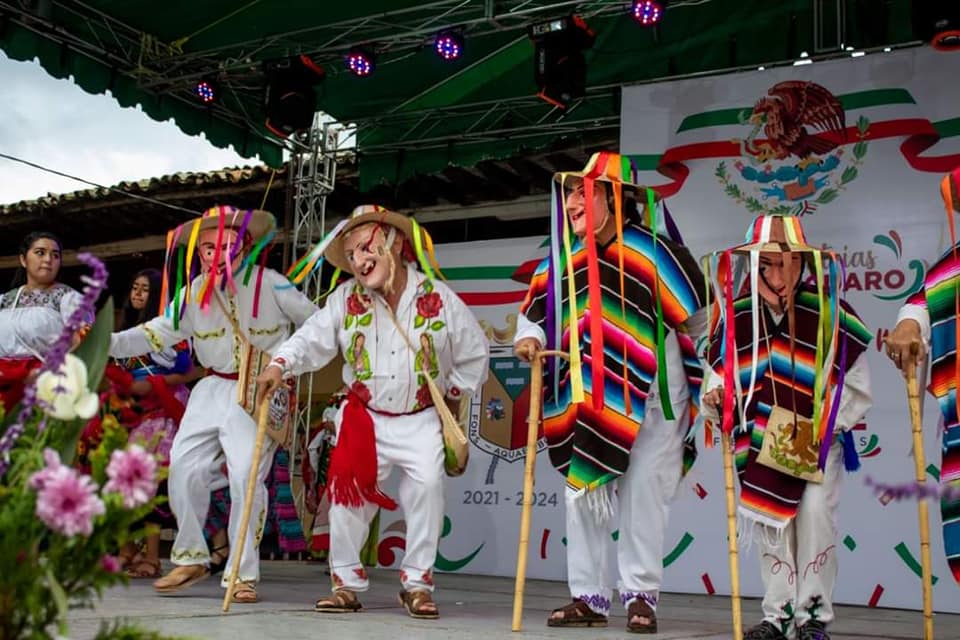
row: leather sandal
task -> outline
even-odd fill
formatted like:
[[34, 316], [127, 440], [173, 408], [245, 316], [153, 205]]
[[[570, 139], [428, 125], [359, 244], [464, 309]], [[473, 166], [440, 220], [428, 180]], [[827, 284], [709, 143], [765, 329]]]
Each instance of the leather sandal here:
[[424, 590], [412, 590], [399, 592], [399, 601], [410, 617], [418, 619], [435, 619], [439, 617], [439, 612], [432, 598], [432, 594], [428, 591]]
[[259, 600], [255, 585], [252, 581], [238, 581], [235, 586], [232, 596], [232, 602], [242, 604], [250, 604], [255, 603]]
[[363, 608], [355, 592], [348, 589], [338, 589], [333, 592], [331, 596], [317, 600], [314, 610], [320, 613], [350, 613], [359, 612]]
[[159, 561], [153, 561], [142, 558], [138, 558], [126, 566], [125, 572], [128, 578], [133, 579], [149, 579], [147, 578], [157, 579], [162, 575], [161, 570], [161, 565]]
[[[552, 611], [551, 615], [547, 621], [547, 626], [554, 627], [607, 627], [608, 623], [607, 617], [597, 613], [592, 610], [587, 603], [580, 599], [574, 599], [571, 603]], [[555, 615], [559, 613], [563, 613], [562, 618]]]
[[210, 576], [209, 569], [204, 565], [182, 565], [177, 566], [164, 576], [160, 578], [153, 583], [153, 587], [158, 593], [167, 594], [178, 592]]
[[[629, 605], [627, 615], [628, 622], [626, 628], [627, 632], [645, 634], [653, 634], [657, 633], [658, 625], [655, 611], [648, 603], [638, 597]], [[646, 618], [648, 622], [634, 622], [634, 617]]]

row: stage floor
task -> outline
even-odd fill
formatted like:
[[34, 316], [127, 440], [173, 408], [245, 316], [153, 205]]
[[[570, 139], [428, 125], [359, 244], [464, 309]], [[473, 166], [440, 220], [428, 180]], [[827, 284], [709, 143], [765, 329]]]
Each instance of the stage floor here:
[[[371, 590], [362, 596], [366, 611], [357, 614], [325, 615], [312, 612], [313, 602], [330, 587], [324, 564], [266, 561], [262, 565], [261, 602], [254, 605], [232, 605], [230, 614], [220, 614], [223, 592], [217, 580], [207, 579], [177, 596], [159, 597], [153, 591], [148, 580], [134, 580], [129, 587], [109, 590], [96, 610], [71, 611], [71, 639], [91, 639], [103, 621], [119, 617], [168, 635], [204, 639], [243, 640], [334, 638], [338, 640], [473, 639], [507, 638], [510, 632], [514, 583], [513, 579], [462, 575], [438, 575], [436, 598], [441, 614], [440, 620], [420, 621], [409, 618], [397, 603], [398, 572], [380, 569], [371, 572]], [[663, 594], [659, 609], [660, 633], [653, 637], [665, 640], [718, 640], [732, 637], [728, 598], [718, 596]], [[565, 583], [534, 580], [527, 583], [522, 636], [532, 638], [636, 638], [625, 631], [626, 618], [622, 609], [615, 609], [607, 629], [551, 629], [544, 625], [548, 612], [568, 600]], [[922, 638], [922, 614], [912, 611], [840, 606], [830, 631], [834, 640], [877, 638], [894, 640]], [[935, 637], [945, 639], [960, 638], [960, 615], [938, 614], [935, 618]], [[743, 601], [745, 627], [757, 622], [760, 614], [759, 600], [751, 599]]]

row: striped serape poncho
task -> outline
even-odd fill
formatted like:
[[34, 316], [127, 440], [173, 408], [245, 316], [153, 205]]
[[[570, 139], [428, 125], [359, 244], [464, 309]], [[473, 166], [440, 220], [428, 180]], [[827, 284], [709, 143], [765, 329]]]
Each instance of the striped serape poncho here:
[[[740, 513], [748, 519], [781, 529], [795, 517], [807, 481], [770, 468], [756, 461], [762, 446], [767, 421], [774, 405], [810, 418], [813, 414], [815, 348], [821, 307], [816, 288], [802, 284], [795, 294], [795, 337], [792, 351], [787, 316], [783, 315], [778, 324], [771, 316], [765, 303], [761, 303], [765, 321], [760, 323], [759, 347], [756, 366], [756, 379], [750, 404], [745, 409], [747, 427], [735, 430], [735, 462], [741, 486]], [[749, 293], [734, 301], [734, 317], [742, 402], [749, 394], [753, 352], [752, 302]], [[842, 300], [838, 345], [846, 341], [845, 372], [849, 370], [867, 347], [872, 336], [867, 328], [848, 304]], [[708, 362], [717, 375], [723, 376], [722, 346], [725, 329], [721, 322], [713, 334], [707, 353]], [[835, 386], [840, 374], [839, 355], [830, 366], [830, 384]], [[856, 455], [855, 449], [847, 451], [852, 443], [844, 441], [845, 455]]]
[[[595, 310], [588, 308], [587, 249], [579, 239], [572, 247], [576, 308], [583, 358], [581, 367], [586, 400], [581, 403], [572, 403], [569, 364], [560, 363], [558, 388], [551, 389], [552, 375], [545, 380], [544, 431], [553, 465], [566, 477], [567, 485], [577, 491], [592, 491], [622, 476], [628, 467], [630, 451], [645, 415], [645, 404], [657, 369], [655, 289], [660, 288], [664, 329], [674, 332], [702, 306], [702, 270], [684, 246], [658, 235], [655, 251], [653, 232], [634, 221], [625, 221], [623, 232], [623, 275], [619, 268], [620, 256], [616, 238], [598, 249], [598, 259], [604, 353], [604, 362], [591, 361], [591, 315]], [[520, 312], [548, 333], [546, 325], [549, 257], [538, 266]], [[698, 399], [702, 373], [692, 340], [677, 330], [692, 401]], [[566, 268], [562, 284], [562, 333], [560, 349], [569, 350], [570, 311]], [[605, 367], [604, 405], [598, 412], [592, 402], [592, 370], [594, 366]], [[691, 441], [685, 454], [685, 469], [691, 465], [696, 452]], [[627, 408], [625, 387], [629, 389], [630, 412]], [[621, 306], [621, 295], [625, 304], [625, 318]]]
[[960, 376], [960, 362], [956, 357], [958, 326], [960, 311], [960, 260], [957, 256], [960, 251], [959, 246], [948, 251], [927, 273], [923, 287], [909, 298], [907, 303], [925, 307], [929, 313], [931, 326], [931, 380], [929, 388], [938, 401], [944, 424], [940, 478], [941, 487], [953, 491], [945, 491], [941, 499], [942, 526], [945, 552], [954, 578], [960, 583], [960, 421], [957, 408], [957, 381]]

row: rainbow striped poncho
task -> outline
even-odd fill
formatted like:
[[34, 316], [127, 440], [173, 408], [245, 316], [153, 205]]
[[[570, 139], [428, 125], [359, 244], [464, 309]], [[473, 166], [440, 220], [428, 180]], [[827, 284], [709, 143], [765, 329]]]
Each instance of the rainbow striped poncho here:
[[[960, 363], [956, 355], [958, 340], [960, 309], [960, 245], [951, 249], [928, 271], [923, 288], [910, 297], [906, 303], [925, 307], [929, 313], [931, 325], [931, 382], [929, 388], [938, 401], [944, 424], [940, 478], [941, 486], [960, 491], [960, 420], [957, 408], [957, 381], [960, 376]], [[945, 495], [941, 499], [942, 526], [945, 551], [954, 578], [960, 583], [960, 498]]]
[[[591, 309], [588, 304], [588, 250], [580, 240], [571, 247], [577, 323], [583, 356], [580, 369], [584, 383], [585, 401], [577, 403], [573, 401], [569, 363], [560, 363], [559, 376], [545, 375], [544, 430], [552, 462], [574, 491], [592, 491], [623, 475], [629, 463], [629, 454], [645, 414], [645, 406], [653, 378], [657, 374], [656, 313], [655, 292], [659, 287], [664, 327], [674, 331], [703, 305], [701, 288], [696, 286], [704, 276], [686, 247], [658, 235], [655, 246], [653, 231], [630, 220], [623, 227], [623, 272], [619, 271], [620, 257], [616, 240], [597, 248], [602, 321], [603, 362], [594, 362], [591, 353]], [[549, 257], [538, 266], [520, 311], [549, 335], [548, 319]], [[691, 338], [677, 331], [692, 402], [699, 398], [702, 370]], [[570, 309], [566, 268], [561, 267], [562, 281], [561, 325], [563, 329], [559, 349], [570, 349]], [[597, 410], [593, 401], [593, 367], [604, 367], [603, 405]], [[685, 453], [684, 466], [688, 470], [696, 454], [691, 441]], [[559, 380], [557, 388], [551, 388], [553, 379]]]
[[[768, 316], [759, 328], [755, 385], [750, 387], [753, 352], [752, 301], [749, 293], [735, 300], [733, 305], [742, 402], [749, 396], [751, 402], [745, 408], [746, 426], [735, 430], [735, 461], [741, 486], [739, 511], [749, 519], [780, 529], [795, 517], [807, 481], [777, 471], [756, 462], [762, 445], [766, 425], [774, 403], [808, 417], [814, 414], [815, 352], [817, 329], [820, 322], [821, 302], [814, 287], [802, 284], [795, 294], [795, 337], [792, 354], [786, 315], [777, 326], [762, 302], [762, 312]], [[845, 371], [849, 370], [868, 346], [872, 336], [869, 330], [846, 302], [841, 302], [839, 342], [846, 341]], [[707, 353], [707, 361], [719, 377], [724, 375], [723, 348], [725, 328], [722, 322], [713, 334]], [[828, 365], [830, 387], [836, 385], [841, 376], [840, 357]], [[850, 444], [844, 441], [845, 455], [856, 455]]]

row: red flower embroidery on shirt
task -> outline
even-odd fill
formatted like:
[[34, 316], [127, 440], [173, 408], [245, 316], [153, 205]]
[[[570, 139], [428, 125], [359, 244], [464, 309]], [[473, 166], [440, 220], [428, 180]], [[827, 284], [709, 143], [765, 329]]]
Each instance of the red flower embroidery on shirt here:
[[425, 384], [418, 389], [416, 396], [417, 401], [418, 405], [425, 407], [433, 404], [432, 400], [432, 396], [430, 394], [429, 387]]
[[368, 575], [364, 567], [360, 567], [353, 570], [357, 577], [364, 581], [368, 580]]
[[368, 311], [370, 304], [370, 298], [353, 292], [347, 299], [347, 313], [350, 315], [363, 315]]
[[432, 318], [437, 316], [442, 308], [443, 304], [439, 293], [434, 291], [426, 294], [417, 299], [417, 311], [419, 315], [425, 318]]
[[339, 588], [344, 586], [344, 582], [335, 572], [331, 572], [331, 579], [335, 587]]

